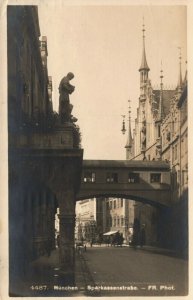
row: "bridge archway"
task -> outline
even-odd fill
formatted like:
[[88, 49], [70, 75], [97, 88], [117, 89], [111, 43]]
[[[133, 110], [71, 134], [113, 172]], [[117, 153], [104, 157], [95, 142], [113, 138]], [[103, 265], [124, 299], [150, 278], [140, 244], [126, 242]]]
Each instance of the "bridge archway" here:
[[[141, 196], [140, 198], [132, 195], [132, 194], [127, 195], [123, 194], [111, 194], [104, 193], [102, 194], [90, 194], [89, 199], [77, 199], [78, 203], [80, 200], [80, 207], [83, 207], [78, 211], [83, 213], [81, 218], [77, 209], [77, 220], [81, 225], [81, 229], [86, 240], [87, 240], [85, 233], [88, 232], [89, 223], [91, 224], [95, 221], [96, 230], [102, 237], [105, 232], [118, 231], [123, 234], [123, 237], [126, 244], [130, 243], [132, 240], [134, 221], [136, 219], [138, 220], [141, 230], [143, 226], [145, 226], [146, 238], [146, 244], [163, 247], [168, 242], [165, 238], [168, 230], [167, 223], [170, 221], [171, 207], [159, 203], [155, 201], [152, 201]], [[87, 209], [89, 212], [89, 204], [92, 212], [93, 206], [95, 210], [90, 219], [88, 215], [86, 216]], [[95, 204], [91, 204], [92, 200]]]
[[128, 200], [128, 201], [131, 200], [138, 202], [140, 202], [144, 204], [148, 204], [154, 207], [162, 209], [163, 207], [163, 209], [168, 207], [169, 208], [171, 206], [166, 203], [167, 202], [160, 203], [156, 200], [149, 199], [149, 198], [128, 193], [115, 193], [109, 192], [111, 193], [106, 192], [104, 193], [90, 193], [86, 195], [80, 195], [77, 199], [76, 197], [76, 202], [78, 201], [91, 199], [95, 198], [98, 199], [99, 202], [101, 198], [122, 198]]
[[82, 173], [81, 184], [79, 192], [76, 196], [77, 200], [102, 197], [110, 197], [130, 199], [143, 202], [158, 207], [171, 206], [171, 189], [170, 168], [168, 163], [157, 161], [150, 161], [146, 162], [142, 161], [100, 161], [84, 160]]

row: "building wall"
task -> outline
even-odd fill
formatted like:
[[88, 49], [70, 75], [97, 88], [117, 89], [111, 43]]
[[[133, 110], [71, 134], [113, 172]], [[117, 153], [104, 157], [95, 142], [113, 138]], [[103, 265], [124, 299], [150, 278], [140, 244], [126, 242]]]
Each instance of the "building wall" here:
[[181, 89], [181, 92], [176, 94], [176, 95], [171, 101], [170, 112], [163, 121], [161, 126], [162, 142], [162, 160], [168, 160], [170, 163], [173, 179], [173, 201], [174, 203], [179, 201], [183, 190], [188, 188], [188, 154], [187, 133], [188, 129], [187, 118], [187, 94], [180, 106], [178, 104], [180, 100], [183, 96], [183, 90], [187, 89], [186, 85]]
[[[183, 89], [186, 89], [186, 85], [181, 87], [180, 92], [178, 86], [173, 97], [167, 99], [170, 104], [169, 113], [161, 121], [160, 125], [161, 137], [160, 141], [161, 157], [157, 156], [158, 139], [156, 137], [156, 131], [149, 133], [153, 136], [148, 143], [145, 152], [146, 160], [161, 159], [170, 162], [172, 173], [172, 200], [175, 205], [182, 200], [182, 194], [187, 202], [188, 177], [188, 158], [187, 135], [187, 96], [179, 108], [178, 104], [183, 94]], [[141, 223], [145, 224], [147, 234], [146, 243], [156, 245], [164, 245], [170, 247], [174, 247], [178, 235], [178, 239], [184, 239], [182, 235], [187, 237], [187, 217], [186, 204], [179, 204], [174, 208], [173, 212], [167, 213], [167, 221], [162, 212], [158, 211], [152, 207], [148, 207], [147, 205], [142, 205], [138, 203], [135, 207], [135, 217], [139, 218]], [[136, 147], [137, 143], [135, 143], [135, 137], [141, 133], [136, 126], [134, 138], [135, 154], [140, 153], [140, 146]], [[177, 221], [177, 216], [180, 217], [180, 211], [177, 206], [183, 207], [181, 212], [185, 220], [180, 229], [179, 221]], [[168, 235], [172, 241], [168, 245], [163, 239], [163, 232], [161, 234], [160, 231], [164, 231]], [[169, 227], [169, 222], [175, 223], [173, 232], [166, 227], [167, 223]], [[151, 127], [156, 129], [156, 124], [155, 126], [156, 119], [151, 118], [151, 122], [154, 121]], [[143, 152], [136, 156], [132, 159], [142, 159]], [[146, 115], [152, 113], [148, 104], [146, 107], [147, 110]], [[154, 217], [156, 214], [159, 221], [151, 222]], [[146, 137], [148, 141], [148, 132], [149, 128], [147, 126]], [[161, 221], [160, 216], [162, 216], [162, 221]]]
[[13, 131], [26, 127], [33, 124], [37, 126], [41, 123], [45, 123], [48, 118], [49, 111], [48, 84], [47, 59], [47, 44], [46, 37], [43, 37], [44, 41], [39, 41], [40, 34], [37, 7], [33, 6], [8, 6], [8, 77], [9, 87], [8, 91], [9, 103], [9, 129]]
[[106, 221], [107, 219], [106, 225], [105, 232], [112, 231], [118, 231], [123, 234], [124, 240], [125, 238], [125, 243], [128, 243], [129, 237], [130, 228], [132, 228], [133, 224], [134, 216], [134, 212], [133, 207], [134, 201], [126, 199], [120, 198], [109, 198], [107, 199], [106, 200]]
[[94, 210], [95, 206], [94, 199], [85, 199], [87, 200], [83, 200], [76, 202], [76, 219], [75, 238], [79, 240], [80, 240], [83, 238], [85, 238], [85, 224], [91, 221], [94, 221], [95, 219], [95, 212]]
[[[188, 185], [187, 179], [188, 169], [187, 146], [187, 95], [184, 91], [187, 87], [187, 81], [186, 74], [184, 81], [181, 80], [181, 60], [180, 63], [179, 74], [176, 74], [176, 79], [179, 78], [178, 84], [175, 90], [164, 90], [164, 86], [162, 80], [162, 69], [160, 79], [160, 90], [153, 90], [150, 79], [148, 78], [149, 68], [146, 61], [145, 44], [145, 37], [143, 37], [143, 44], [142, 63], [139, 70], [140, 74], [140, 91], [139, 100], [133, 133], [132, 147], [128, 156], [130, 160], [164, 160], [170, 162], [172, 182], [172, 199], [174, 204], [181, 202], [182, 194], [186, 193]], [[163, 244], [163, 238], [164, 224], [168, 224], [171, 214], [167, 211], [165, 220], [163, 211], [157, 209], [147, 205], [136, 202], [134, 216], [140, 220], [140, 224], [145, 224], [147, 236], [146, 242], [152, 244]], [[176, 235], [171, 232], [170, 237]], [[157, 221], [154, 219], [156, 214]]]
[[[55, 246], [55, 227], [56, 199], [52, 192], [35, 177], [31, 174], [30, 166], [34, 165], [31, 156], [27, 162], [16, 151], [23, 151], [22, 142], [25, 138], [25, 147], [26, 153], [31, 147], [31, 142], [29, 136], [35, 131], [44, 129], [50, 116], [53, 112], [51, 106], [52, 90], [49, 91], [50, 101], [48, 97], [48, 79], [47, 64], [43, 64], [43, 59], [47, 58], [47, 53], [42, 53], [42, 45], [40, 39], [40, 32], [38, 18], [38, 11], [36, 6], [21, 6], [23, 5], [11, 6], [7, 6], [7, 43], [8, 65], [8, 129], [9, 151], [9, 258], [10, 272], [9, 276], [10, 282], [10, 294], [19, 295], [23, 296], [19, 286], [21, 279], [25, 279], [29, 271], [29, 263], [41, 255], [48, 254]], [[46, 39], [44, 36], [44, 48], [47, 47], [46, 43]], [[41, 140], [44, 136], [42, 132]]]
[[[74, 263], [74, 238], [73, 234], [74, 220], [74, 198], [80, 182], [82, 152], [76, 142], [73, 131], [78, 132], [75, 125], [67, 126], [58, 122], [59, 118], [52, 108], [52, 84], [51, 77], [48, 77], [47, 62], [48, 51], [46, 37], [41, 38], [38, 19], [38, 10], [36, 6], [9, 5], [7, 9], [7, 43], [8, 65], [8, 112], [9, 194], [9, 286], [10, 296], [24, 296], [31, 293], [25, 289], [26, 280], [31, 279], [31, 261], [46, 253], [48, 257], [55, 246], [55, 215], [57, 206], [64, 210], [62, 201], [68, 201], [68, 209], [67, 214], [71, 216], [64, 222], [64, 211], [61, 211], [60, 220], [60, 235], [67, 243], [60, 242], [60, 261], [64, 263], [68, 252], [68, 263], [73, 271]], [[61, 194], [59, 190], [68, 194], [60, 201]], [[61, 163], [58, 153], [63, 154]], [[78, 148], [75, 154], [72, 148]], [[69, 182], [74, 183], [69, 187]], [[77, 135], [77, 142], [80, 137]]]

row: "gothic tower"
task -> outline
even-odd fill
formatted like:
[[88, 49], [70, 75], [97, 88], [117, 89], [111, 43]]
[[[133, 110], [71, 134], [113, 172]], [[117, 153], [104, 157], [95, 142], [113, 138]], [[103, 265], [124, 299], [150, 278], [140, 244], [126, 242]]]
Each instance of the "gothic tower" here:
[[133, 140], [131, 132], [131, 113], [130, 100], [128, 100], [129, 104], [128, 117], [129, 115], [128, 124], [128, 133], [126, 147], [125, 145], [126, 151], [126, 159], [128, 160], [132, 159], [134, 153], [133, 152]]
[[139, 70], [140, 74], [140, 95], [139, 99], [140, 103], [140, 111], [141, 119], [139, 120], [141, 124], [140, 137], [140, 143], [141, 153], [143, 153], [145, 159], [146, 143], [146, 114], [145, 109], [147, 93], [147, 86], [149, 82], [148, 77], [149, 68], [147, 63], [145, 47], [145, 26], [143, 23], [143, 30], [142, 28], [143, 36], [143, 41], [142, 58], [141, 65]]
[[143, 30], [142, 28], [143, 36], [143, 43], [142, 56], [141, 65], [139, 69], [140, 75], [140, 101], [144, 101], [145, 99], [146, 90], [146, 86], [148, 81], [148, 73], [150, 70], [147, 63], [145, 47], [145, 30], [144, 26], [145, 26], [143, 23]]

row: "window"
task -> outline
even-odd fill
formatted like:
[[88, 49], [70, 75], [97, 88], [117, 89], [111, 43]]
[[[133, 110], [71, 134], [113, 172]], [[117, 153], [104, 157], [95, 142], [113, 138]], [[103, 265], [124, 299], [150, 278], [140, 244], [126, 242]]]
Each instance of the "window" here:
[[117, 199], [117, 208], [121, 207], [120, 206], [120, 199]]
[[124, 226], [124, 219], [125, 218], [121, 217], [121, 226]]
[[106, 181], [110, 183], [118, 183], [118, 173], [107, 173], [106, 177]]
[[172, 155], [174, 161], [174, 145], [172, 148]]
[[162, 136], [161, 135], [160, 125], [158, 125], [158, 137]]
[[150, 182], [153, 183], [160, 183], [161, 181], [161, 173], [153, 173], [151, 174], [150, 175]]
[[175, 118], [174, 121], [174, 134], [176, 134], [177, 128], [177, 124], [176, 126], [177, 122], [177, 118]]
[[171, 139], [171, 135], [170, 131], [167, 131], [167, 135], [166, 135], [168, 143]]
[[174, 160], [175, 159], [176, 161], [177, 157], [177, 145], [175, 145]]
[[112, 226], [116, 227], [116, 218], [114, 218], [114, 225]]
[[109, 208], [109, 204], [110, 204], [107, 200], [106, 205], [106, 209], [109, 210], [110, 206]]
[[162, 141], [163, 145], [165, 145], [165, 132], [163, 132]]
[[95, 182], [96, 176], [94, 172], [85, 172], [84, 175], [84, 182]]
[[185, 150], [184, 143], [185, 145], [184, 141], [184, 138], [182, 138], [181, 143], [181, 156], [183, 159], [184, 156]]
[[121, 225], [120, 224], [120, 220], [118, 216], [117, 218], [117, 226]]
[[184, 184], [188, 184], [188, 171], [187, 167], [185, 171], [184, 169], [185, 181], [184, 179]]
[[187, 133], [185, 136], [185, 153], [188, 153], [188, 144]]
[[123, 207], [123, 199], [121, 199], [121, 207]]
[[112, 201], [110, 201], [109, 204], [109, 209], [112, 209]]
[[114, 205], [114, 209], [116, 209], [116, 200], [114, 200], [113, 205]]
[[109, 226], [112, 227], [112, 217], [109, 217]]
[[139, 183], [139, 174], [137, 173], [129, 173], [128, 176], [128, 182], [131, 183]]

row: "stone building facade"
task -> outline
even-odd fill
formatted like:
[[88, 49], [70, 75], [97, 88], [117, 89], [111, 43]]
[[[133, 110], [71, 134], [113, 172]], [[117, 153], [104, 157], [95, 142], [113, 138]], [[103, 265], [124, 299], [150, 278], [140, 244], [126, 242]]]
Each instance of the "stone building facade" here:
[[105, 207], [104, 199], [102, 198], [91, 198], [93, 199], [89, 199], [81, 200], [76, 202], [76, 222], [75, 237], [77, 240], [81, 240], [82, 238], [87, 241], [90, 241], [92, 238], [94, 242], [95, 241], [99, 240], [99, 237], [101, 237], [104, 231], [104, 225], [106, 218], [104, 218]]
[[[38, 10], [36, 6], [9, 5], [7, 9], [7, 37], [8, 71], [8, 133], [9, 193], [9, 282], [10, 296], [30, 296], [29, 283], [30, 277], [30, 265], [32, 261], [42, 255], [49, 255], [55, 246], [55, 215], [57, 207], [59, 207], [60, 237], [60, 258], [61, 270], [65, 270], [63, 281], [67, 280], [74, 285], [74, 234], [75, 212], [75, 196], [80, 184], [82, 158], [83, 154], [80, 148], [79, 128], [73, 123], [63, 124], [59, 123], [58, 114], [52, 109], [52, 78], [48, 76], [47, 61], [48, 52], [47, 47], [47, 40], [45, 36], [41, 37], [38, 18]], [[26, 280], [28, 285], [25, 285]]]
[[[8, 6], [8, 101], [9, 151], [20, 149], [24, 146], [29, 146], [29, 131], [33, 130], [37, 131], [46, 127], [51, 119], [52, 115], [52, 92], [51, 88], [52, 83], [51, 78], [48, 78], [47, 61], [47, 44], [46, 37], [43, 37], [41, 41], [39, 39], [40, 33], [37, 10], [37, 7], [31, 7], [17, 6], [19, 7]], [[56, 204], [54, 195], [50, 196], [48, 191], [42, 190], [37, 182], [32, 182], [29, 190], [27, 176], [24, 181], [26, 186], [23, 192], [23, 203], [20, 208], [20, 214], [25, 213], [25, 222], [28, 224], [23, 224], [27, 231], [28, 241], [24, 241], [26, 245], [25, 250], [28, 257], [34, 258], [47, 252], [46, 244], [53, 249], [55, 243], [53, 235]], [[33, 192], [34, 187], [40, 190], [37, 198]], [[46, 226], [45, 219], [49, 215], [48, 226]], [[10, 177], [10, 191], [13, 187], [12, 181]], [[33, 211], [37, 219], [33, 220]], [[10, 209], [14, 203], [10, 202]], [[28, 197], [28, 201], [25, 201], [25, 197]], [[12, 236], [12, 231], [9, 235]]]
[[95, 199], [84, 199], [86, 200], [81, 200], [76, 203], [76, 219], [75, 238], [78, 240], [86, 239], [86, 230], [85, 228], [86, 224], [96, 221], [94, 214], [95, 214]]
[[[180, 202], [183, 191], [186, 190], [186, 198], [185, 202], [187, 202], [187, 182], [188, 162], [187, 153], [188, 149], [187, 144], [187, 72], [183, 81], [182, 79], [181, 66], [181, 54], [179, 60], [179, 73], [177, 87], [173, 90], [165, 90], [163, 82], [163, 70], [161, 70], [160, 77], [160, 90], [153, 89], [149, 76], [150, 69], [147, 63], [145, 47], [145, 43], [144, 28], [143, 29], [143, 44], [141, 65], [139, 69], [140, 77], [140, 93], [139, 100], [133, 133], [133, 138], [130, 132], [126, 146], [126, 155], [129, 160], [165, 160], [169, 162], [172, 172], [172, 198], [174, 204]], [[160, 211], [153, 207], [136, 201], [135, 204], [135, 218], [139, 219], [141, 224], [144, 224], [146, 229], [146, 243], [156, 245], [164, 245], [168, 247], [173, 247], [178, 236], [173, 232], [168, 231], [169, 240], [164, 242], [164, 229], [166, 232], [167, 224], [174, 222], [177, 227], [177, 220], [172, 221], [172, 215], [175, 210], [171, 211], [167, 210]], [[183, 216], [186, 225], [182, 225], [178, 232], [186, 231], [183, 236], [187, 237], [187, 209], [185, 204]], [[174, 220], [176, 218], [180, 219], [180, 212], [175, 214]], [[154, 180], [158, 181], [162, 180], [155, 175]]]
[[131, 238], [132, 230], [134, 218], [134, 212], [133, 207], [134, 201], [122, 198], [107, 198], [109, 199], [105, 199], [106, 207], [106, 220], [104, 228], [104, 232], [114, 231], [118, 231], [122, 234], [124, 239], [124, 243], [129, 243], [129, 242]]
[[121, 198], [102, 198], [96, 198], [78, 201], [76, 204], [76, 226], [75, 235], [76, 239], [80, 240], [83, 237], [86, 241], [87, 239], [86, 227], [90, 224], [93, 229], [93, 237], [96, 241], [102, 237], [104, 233], [112, 231], [118, 231], [123, 234], [124, 239], [127, 244], [131, 236], [134, 218], [134, 211], [133, 209], [134, 201]]

